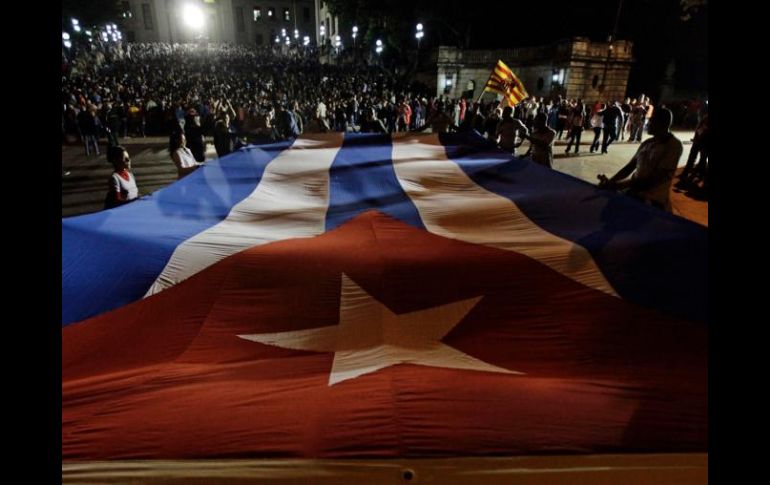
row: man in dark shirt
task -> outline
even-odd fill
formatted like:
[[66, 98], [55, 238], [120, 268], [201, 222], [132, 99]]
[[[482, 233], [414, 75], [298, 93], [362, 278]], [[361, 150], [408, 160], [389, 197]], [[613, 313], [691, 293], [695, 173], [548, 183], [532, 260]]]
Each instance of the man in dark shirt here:
[[618, 125], [622, 120], [623, 117], [622, 112], [617, 101], [613, 101], [609, 106], [600, 112], [602, 116], [603, 126], [603, 134], [602, 153], [606, 154], [609, 145], [617, 139]]
[[205, 162], [205, 143], [202, 128], [200, 122], [200, 117], [195, 109], [191, 109], [186, 116], [184, 131], [187, 142], [187, 146], [192, 153], [196, 161], [201, 162]]

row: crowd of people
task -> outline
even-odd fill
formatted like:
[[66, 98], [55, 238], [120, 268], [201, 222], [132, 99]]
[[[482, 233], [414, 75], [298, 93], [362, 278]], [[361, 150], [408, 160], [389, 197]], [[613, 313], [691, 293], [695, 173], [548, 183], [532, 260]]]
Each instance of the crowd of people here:
[[[291, 55], [278, 54], [272, 50], [230, 45], [208, 45], [151, 43], [111, 45], [104, 49], [85, 50], [81, 55], [63, 62], [62, 92], [63, 102], [63, 132], [66, 139], [83, 141], [87, 154], [99, 154], [97, 139], [104, 135], [113, 146], [121, 136], [170, 135], [181, 129], [187, 134], [188, 144], [193, 151], [198, 131], [205, 135], [247, 141], [287, 138], [305, 131], [380, 129], [380, 125], [370, 121], [381, 121], [384, 131], [396, 131], [414, 127], [426, 114], [414, 105], [425, 99], [426, 89], [415, 83], [407, 83], [379, 67], [358, 63], [332, 65], [319, 63], [312, 50], [296, 51]], [[217, 147], [226, 151], [226, 144]]]
[[[513, 155], [525, 140], [530, 141], [527, 156], [544, 165], [552, 166], [554, 141], [564, 138], [567, 142], [565, 152], [579, 153], [584, 130], [594, 131], [588, 151], [606, 153], [616, 140], [640, 143], [657, 110], [647, 96], [623, 100], [599, 100], [590, 105], [580, 99], [529, 97], [513, 107], [504, 107], [500, 101], [477, 101], [430, 95], [428, 87], [405, 80], [376, 65], [351, 61], [332, 65], [321, 63], [312, 48], [277, 54], [273, 49], [221, 44], [101, 43], [84, 46], [62, 56], [62, 131], [65, 140], [82, 142], [87, 156], [99, 154], [99, 137], [106, 137], [109, 147], [119, 147], [119, 139], [128, 136], [169, 135], [169, 152], [181, 178], [205, 163], [205, 136], [213, 136], [217, 156], [226, 155], [241, 144], [289, 139], [305, 132], [348, 131], [389, 133], [430, 129], [434, 132], [475, 130]], [[701, 105], [686, 107], [685, 120], [697, 126], [696, 142], [680, 185], [705, 183], [707, 171], [707, 120]], [[124, 192], [121, 183], [129, 169], [118, 165], [111, 184]], [[115, 149], [107, 157], [122, 158]], [[696, 154], [702, 155], [697, 167], [693, 162]]]

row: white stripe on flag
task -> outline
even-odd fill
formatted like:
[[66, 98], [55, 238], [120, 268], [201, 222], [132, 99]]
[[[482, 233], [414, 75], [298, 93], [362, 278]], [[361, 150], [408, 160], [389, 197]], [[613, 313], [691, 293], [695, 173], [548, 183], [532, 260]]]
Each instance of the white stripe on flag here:
[[445, 149], [439, 140], [438, 135], [395, 135], [393, 143], [393, 166], [401, 186], [414, 203], [426, 228], [432, 233], [449, 238], [521, 253], [544, 264], [570, 278], [587, 286], [617, 297], [618, 295], [603, 275], [588, 251], [581, 246], [545, 231], [528, 218], [512, 201], [487, 190], [473, 182], [458, 165], [447, 158]]
[[145, 297], [155, 294], [180, 282], [228, 256], [258, 245], [293, 238], [312, 237], [324, 232], [329, 198], [329, 169], [343, 142], [343, 133], [302, 135], [291, 146], [268, 163], [260, 182], [253, 193], [233, 207], [227, 217], [216, 225], [188, 239], [176, 248], [165, 268], [147, 292]]

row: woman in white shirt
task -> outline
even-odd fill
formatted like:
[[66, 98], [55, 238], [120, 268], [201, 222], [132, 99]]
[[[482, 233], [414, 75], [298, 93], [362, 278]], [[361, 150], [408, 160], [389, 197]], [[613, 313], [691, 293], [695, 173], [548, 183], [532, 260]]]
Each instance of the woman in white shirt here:
[[132, 201], [138, 198], [138, 188], [134, 177], [130, 170], [130, 157], [126, 150], [121, 146], [112, 146], [108, 148], [107, 155], [108, 161], [113, 165], [114, 170], [108, 182], [108, 191], [105, 204], [107, 209], [119, 206]]
[[171, 135], [169, 150], [172, 159], [178, 170], [178, 179], [180, 179], [196, 170], [204, 164], [196, 161], [190, 149], [186, 147], [186, 139], [183, 132], [177, 132]]

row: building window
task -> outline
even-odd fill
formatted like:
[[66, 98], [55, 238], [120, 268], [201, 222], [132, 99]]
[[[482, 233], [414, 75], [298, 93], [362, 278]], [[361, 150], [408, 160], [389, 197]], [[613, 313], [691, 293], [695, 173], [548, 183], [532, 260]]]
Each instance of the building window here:
[[245, 26], [243, 12], [243, 8], [241, 7], [236, 7], [235, 12], [235, 16], [236, 28], [237, 32], [244, 32], [245, 30]]
[[450, 93], [452, 89], [453, 81], [451, 77], [446, 77], [445, 80], [444, 94], [448, 94]]
[[151, 12], [151, 8], [149, 3], [142, 3], [142, 11], [144, 23], [145, 30], [152, 30], [153, 26]]
[[261, 20], [262, 19], [262, 15], [261, 8], [259, 7], [255, 7], [253, 10], [253, 20], [256, 22]]
[[544, 80], [541, 76], [540, 78], [539, 76], [537, 84], [537, 88], [539, 91], [543, 89], [544, 84]]
[[290, 15], [290, 11], [288, 8], [284, 8], [283, 15], [283, 17], [285, 21], [289, 21], [291, 20]]
[[257, 33], [255, 43], [256, 41], [256, 45], [262, 45], [263, 43], [263, 34], [261, 33]]
[[599, 77], [600, 76], [596, 75], [593, 78], [592, 83], [592, 87], [595, 88], [597, 87], [599, 81]]
[[309, 22], [310, 20], [310, 11], [309, 7], [304, 7], [303, 10], [303, 16], [304, 22]]

